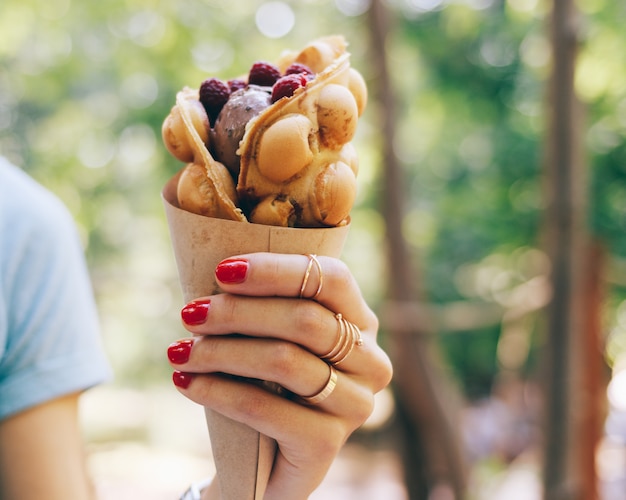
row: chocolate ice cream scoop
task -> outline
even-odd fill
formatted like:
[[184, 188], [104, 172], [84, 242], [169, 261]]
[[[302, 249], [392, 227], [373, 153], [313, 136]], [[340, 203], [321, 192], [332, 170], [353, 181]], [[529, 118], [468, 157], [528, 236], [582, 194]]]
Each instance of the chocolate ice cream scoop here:
[[271, 88], [251, 85], [234, 92], [222, 109], [210, 133], [212, 151], [215, 158], [226, 166], [234, 178], [238, 178], [240, 167], [240, 157], [237, 153], [239, 144], [245, 133], [246, 124], [271, 104]]

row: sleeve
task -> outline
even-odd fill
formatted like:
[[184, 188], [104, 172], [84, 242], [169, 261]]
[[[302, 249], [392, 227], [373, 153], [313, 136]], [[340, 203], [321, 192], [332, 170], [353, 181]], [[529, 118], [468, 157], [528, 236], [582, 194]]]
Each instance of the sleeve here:
[[0, 419], [57, 397], [85, 389], [110, 378], [110, 369], [102, 349], [97, 312], [83, 253], [74, 222], [66, 208], [50, 193], [26, 177], [11, 193], [0, 193], [0, 198], [6, 195], [17, 202], [11, 203], [0, 199], [0, 231], [0, 277], [2, 286], [0, 302], [1, 326], [4, 321], [4, 343], [0, 347]]

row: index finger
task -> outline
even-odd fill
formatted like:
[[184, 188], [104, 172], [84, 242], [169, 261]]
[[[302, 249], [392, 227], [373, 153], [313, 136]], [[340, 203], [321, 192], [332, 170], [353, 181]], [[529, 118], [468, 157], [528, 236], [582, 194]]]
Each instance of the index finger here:
[[318, 265], [312, 265], [311, 257], [306, 255], [263, 253], [254, 253], [232, 257], [221, 262], [216, 269], [216, 276], [221, 289], [228, 293], [251, 296], [310, 297], [315, 296], [316, 301], [335, 313], [340, 312], [347, 318], [363, 327], [368, 326], [373, 319], [373, 314], [363, 299], [359, 286], [347, 266], [341, 260], [331, 257], [317, 256]]

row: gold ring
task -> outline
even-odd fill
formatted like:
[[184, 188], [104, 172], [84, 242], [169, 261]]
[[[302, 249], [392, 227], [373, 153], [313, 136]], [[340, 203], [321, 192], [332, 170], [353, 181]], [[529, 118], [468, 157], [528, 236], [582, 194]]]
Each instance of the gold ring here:
[[332, 365], [328, 365], [330, 370], [330, 374], [328, 380], [323, 388], [317, 393], [311, 396], [300, 396], [300, 398], [303, 402], [307, 404], [314, 405], [318, 404], [324, 401], [334, 390], [336, 386], [338, 376], [336, 371]]
[[[326, 360], [335, 356], [337, 352], [339, 352], [341, 346], [344, 342], [346, 333], [344, 325], [340, 320], [338, 323], [338, 330], [337, 341], [333, 346], [330, 351], [325, 354], [319, 356], [322, 360]], [[338, 321], [341, 316], [340, 312], [334, 316]]]
[[318, 272], [319, 278], [319, 284], [317, 289], [314, 295], [310, 298], [313, 300], [317, 299], [317, 298], [321, 292], [323, 284], [323, 277], [322, 268], [315, 254], [308, 254], [306, 255], [309, 259], [308, 263], [300, 289], [299, 298], [303, 298], [305, 290], [309, 280], [313, 264], [315, 264]]
[[337, 313], [335, 316], [338, 322], [339, 333], [338, 334], [338, 339], [334, 346], [328, 353], [321, 356], [321, 359], [328, 361], [332, 365], [337, 365], [341, 363], [347, 358], [354, 348], [354, 347], [363, 345], [360, 329], [354, 324], [346, 320], [341, 313]]

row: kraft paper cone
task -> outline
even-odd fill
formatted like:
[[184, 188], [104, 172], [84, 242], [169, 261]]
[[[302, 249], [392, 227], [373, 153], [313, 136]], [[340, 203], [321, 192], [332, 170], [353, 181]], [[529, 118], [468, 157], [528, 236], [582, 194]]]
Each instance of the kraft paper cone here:
[[[277, 227], [205, 217], [181, 210], [177, 205], [176, 196], [177, 174], [164, 187], [162, 194], [182, 290], [185, 302], [204, 296], [220, 293], [214, 271], [220, 261], [231, 256], [255, 252], [265, 252], [299, 254], [311, 253], [339, 258], [350, 226], [308, 229]], [[223, 500], [262, 500], [274, 459], [276, 446], [274, 441], [245, 425], [206, 409], [206, 416], [219, 483]]]

